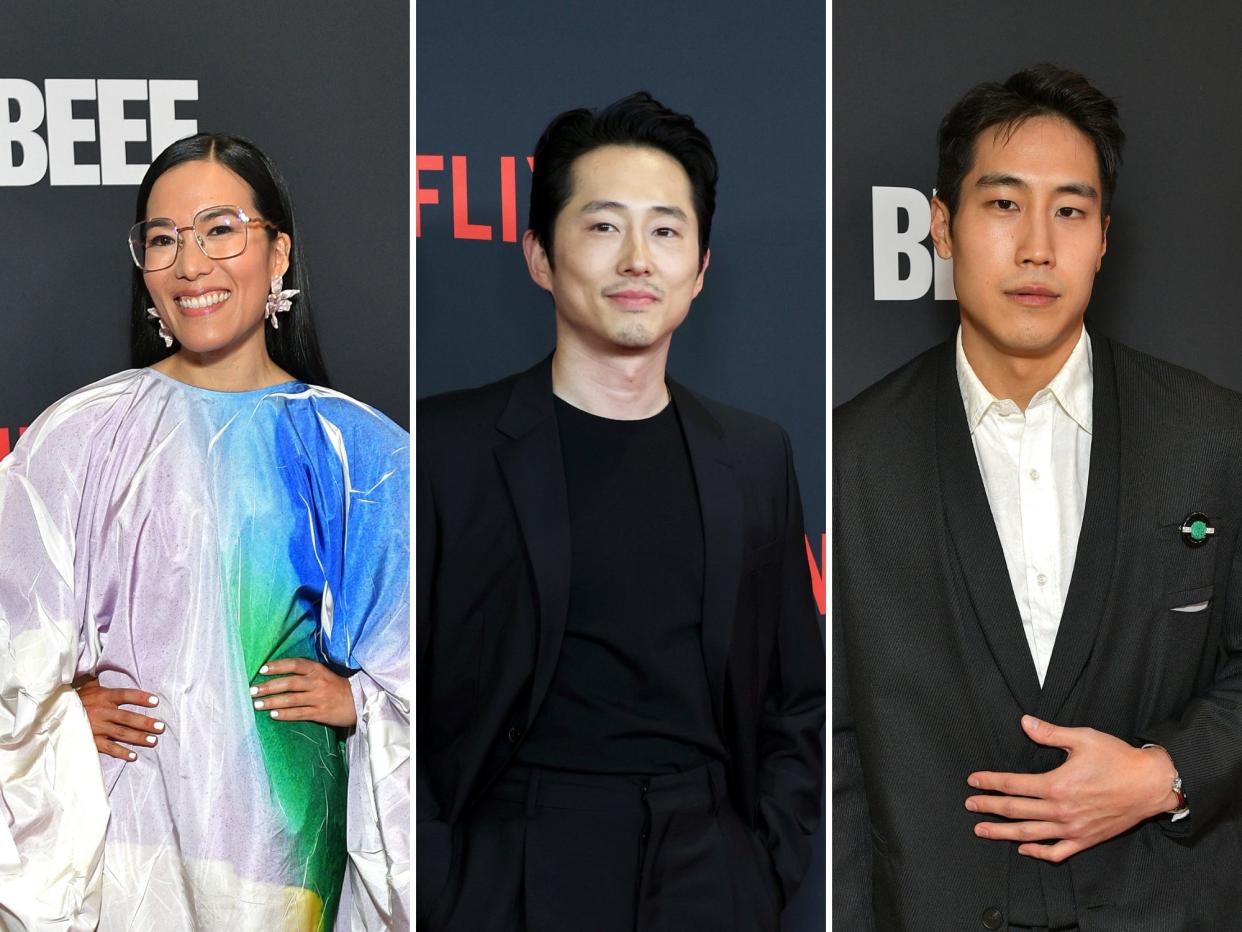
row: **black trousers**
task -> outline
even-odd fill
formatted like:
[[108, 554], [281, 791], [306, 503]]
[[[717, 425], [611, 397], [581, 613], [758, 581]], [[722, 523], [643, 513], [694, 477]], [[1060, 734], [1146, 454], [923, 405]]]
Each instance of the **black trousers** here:
[[586, 775], [516, 767], [503, 776], [455, 831], [450, 877], [423, 927], [429, 932], [682, 932], [778, 932], [780, 894], [766, 849], [728, 803], [723, 766], [714, 763], [685, 773], [644, 777]]

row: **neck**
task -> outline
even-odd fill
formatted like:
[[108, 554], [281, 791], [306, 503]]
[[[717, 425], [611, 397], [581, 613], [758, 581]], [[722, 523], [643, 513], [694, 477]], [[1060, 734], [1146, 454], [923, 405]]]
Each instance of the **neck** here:
[[154, 364], [152, 368], [170, 377], [197, 387], [220, 391], [247, 391], [287, 382], [293, 378], [270, 359], [264, 346], [259, 346], [259, 352], [209, 353], [194, 353], [182, 347], [174, 354]]
[[586, 351], [580, 346], [558, 340], [552, 363], [553, 393], [575, 407], [594, 415], [617, 420], [635, 420], [653, 416], [667, 405], [670, 397], [665, 381], [665, 366], [668, 348], [667, 340], [659, 350], [645, 353], [611, 353], [602, 355]]
[[1037, 356], [1020, 356], [1004, 352], [963, 321], [961, 334], [963, 351], [973, 371], [985, 388], [997, 399], [1011, 399], [1024, 411], [1034, 395], [1049, 384], [1065, 364], [1075, 348], [1082, 331], [1081, 324], [1058, 342], [1050, 352]]

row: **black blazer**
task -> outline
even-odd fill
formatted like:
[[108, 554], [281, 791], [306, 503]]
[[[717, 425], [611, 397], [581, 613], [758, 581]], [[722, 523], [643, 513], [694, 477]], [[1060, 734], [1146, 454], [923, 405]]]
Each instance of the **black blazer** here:
[[[417, 412], [417, 589], [418, 861], [420, 914], [446, 885], [454, 827], [508, 762], [538, 710], [553, 676], [567, 616], [570, 575], [570, 531], [566, 485], [554, 411], [550, 359], [523, 373], [486, 386], [419, 401]], [[703, 653], [715, 719], [729, 754], [730, 792], [739, 814], [761, 835], [786, 900], [797, 887], [810, 858], [810, 837], [818, 822], [823, 779], [824, 651], [810, 587], [801, 505], [787, 435], [770, 421], [709, 401], [668, 382], [681, 419], [699, 494], [704, 536]]]
[[[1038, 683], [970, 438], [957, 381], [952, 341], [921, 356], [834, 412], [834, 889], [838, 929], [995, 929], [998, 922], [1100, 930], [1242, 930], [1242, 824], [1236, 798], [1242, 767], [1242, 579], [1238, 532], [1242, 509], [1242, 398], [1192, 373], [1098, 337], [1093, 338], [1093, 436], [1085, 512], [1071, 584], [1044, 686]], [[1016, 844], [978, 839], [971, 830], [980, 817], [963, 809], [967, 774], [978, 769], [1042, 772], [1061, 764], [1064, 754], [1028, 742], [1018, 725], [1022, 712], [1062, 725], [1090, 726], [1136, 744], [1151, 742], [1166, 746], [1182, 776], [1192, 816], [1176, 823], [1158, 817], [1055, 866], [1020, 856]], [[1208, 514], [1217, 533], [1196, 550], [1186, 546], [1178, 527], [1195, 510]], [[1171, 609], [1207, 600], [1207, 610], [1185, 613]]]

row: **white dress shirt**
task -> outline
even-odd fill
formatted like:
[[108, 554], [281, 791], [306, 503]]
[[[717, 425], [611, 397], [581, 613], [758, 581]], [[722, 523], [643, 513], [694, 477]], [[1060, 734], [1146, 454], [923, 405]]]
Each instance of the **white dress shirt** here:
[[1091, 448], [1093, 383], [1090, 340], [1084, 328], [1069, 358], [1050, 383], [1033, 396], [1024, 412], [1013, 400], [995, 398], [981, 383], [964, 354], [959, 326], [956, 354], [957, 374], [974, 449], [1002, 547], [1023, 627], [1041, 687], [1044, 681], [1058, 630], [1074, 565], [1085, 505]]

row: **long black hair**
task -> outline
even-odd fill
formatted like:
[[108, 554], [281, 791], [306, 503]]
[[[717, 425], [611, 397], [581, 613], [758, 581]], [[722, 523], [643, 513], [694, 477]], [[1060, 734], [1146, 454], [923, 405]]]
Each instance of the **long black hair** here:
[[[138, 188], [134, 222], [145, 222], [149, 196], [154, 183], [169, 169], [189, 161], [215, 161], [238, 175], [251, 189], [259, 216], [276, 224], [277, 230], [267, 229], [271, 239], [280, 231], [290, 236], [289, 266], [283, 277], [285, 287], [299, 290], [291, 313], [282, 315], [280, 328], [265, 327], [267, 352], [274, 363], [301, 381], [329, 388], [329, 381], [320, 350], [311, 312], [307, 273], [288, 190], [283, 178], [272, 160], [252, 142], [233, 135], [200, 133], [174, 142], [153, 161]], [[146, 367], [172, 354], [173, 349], [166, 348], [158, 335], [157, 326], [147, 315], [147, 309], [153, 303], [146, 289], [141, 270], [133, 266], [133, 304], [131, 318], [131, 366]]]

